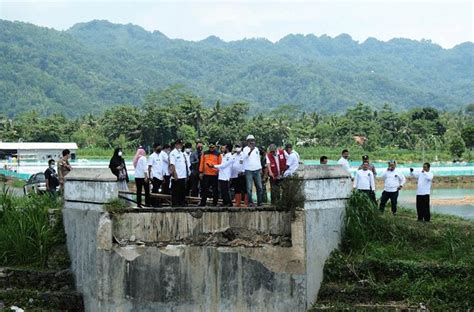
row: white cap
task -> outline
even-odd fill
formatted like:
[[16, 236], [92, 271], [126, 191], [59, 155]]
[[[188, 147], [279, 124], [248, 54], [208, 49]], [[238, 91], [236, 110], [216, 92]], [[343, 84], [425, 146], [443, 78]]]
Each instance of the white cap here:
[[253, 135], [249, 134], [246, 139], [247, 140], [255, 140], [255, 137]]

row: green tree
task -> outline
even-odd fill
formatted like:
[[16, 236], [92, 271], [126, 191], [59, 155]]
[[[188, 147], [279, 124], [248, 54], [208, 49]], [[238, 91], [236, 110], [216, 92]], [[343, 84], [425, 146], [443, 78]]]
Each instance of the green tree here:
[[122, 135], [127, 139], [127, 143], [121, 147], [126, 148], [135, 148], [140, 143], [142, 120], [142, 116], [138, 108], [130, 105], [122, 105], [106, 110], [104, 113], [100, 121], [102, 132], [108, 142], [110, 148], [120, 143], [116, 140]]
[[465, 151], [465, 144], [461, 136], [457, 134], [453, 134], [449, 141], [449, 149], [453, 157], [457, 157], [459, 160], [462, 156], [462, 155]]

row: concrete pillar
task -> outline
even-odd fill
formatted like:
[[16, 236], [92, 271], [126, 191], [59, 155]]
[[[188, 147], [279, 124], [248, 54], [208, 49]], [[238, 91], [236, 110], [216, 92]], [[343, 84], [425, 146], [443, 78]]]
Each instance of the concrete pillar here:
[[324, 264], [330, 253], [340, 245], [346, 201], [350, 196], [352, 188], [351, 175], [341, 166], [314, 165], [301, 168], [300, 175], [304, 180], [304, 188], [305, 202], [304, 206], [305, 224], [306, 268], [306, 300], [308, 309], [316, 300], [318, 292], [323, 278], [323, 272]]
[[[305, 311], [314, 303], [322, 280], [324, 263], [330, 253], [340, 242], [345, 203], [351, 192], [351, 177], [339, 166], [306, 166], [297, 172], [303, 180], [304, 205], [296, 210], [294, 219], [285, 211], [254, 209], [200, 210], [200, 215], [184, 210], [159, 210], [150, 212], [134, 211], [110, 218], [104, 210], [104, 204], [119, 196], [115, 177], [107, 169], [85, 170], [75, 169], [68, 175], [65, 190], [64, 222], [77, 289], [83, 293], [86, 311]], [[228, 229], [256, 230], [261, 235], [282, 235], [291, 240], [291, 246], [268, 243], [252, 247], [244, 244], [222, 245], [199, 245], [194, 243], [193, 237], [220, 234]], [[120, 246], [111, 242], [114, 235], [119, 241], [132, 236], [146, 242], [146, 246], [136, 244], [130, 241]]]
[[112, 246], [112, 234], [110, 229], [109, 235], [103, 235], [104, 227], [100, 227], [101, 220], [108, 220], [108, 215], [103, 206], [111, 200], [118, 198], [118, 188], [115, 176], [107, 169], [78, 169], [74, 168], [66, 177], [64, 192], [63, 222], [67, 238], [67, 246], [71, 261], [71, 268], [75, 276], [76, 287], [84, 296], [85, 308], [91, 312], [91, 298], [99, 292], [98, 281], [106, 276], [100, 276], [101, 272], [99, 270], [101, 258], [98, 248], [99, 244]]

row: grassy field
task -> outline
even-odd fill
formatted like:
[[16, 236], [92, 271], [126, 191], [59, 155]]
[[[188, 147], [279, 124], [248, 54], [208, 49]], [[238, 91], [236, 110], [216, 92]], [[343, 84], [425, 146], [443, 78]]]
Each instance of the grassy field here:
[[318, 296], [318, 301], [311, 311], [374, 310], [418, 309], [424, 307], [436, 311], [465, 311], [474, 306], [474, 297], [471, 292], [474, 282], [474, 222], [454, 217], [434, 214], [431, 224], [417, 222], [415, 213], [404, 209], [395, 218], [390, 214], [381, 215], [364, 196], [354, 195], [350, 200], [345, 221], [345, 232], [341, 250], [333, 252], [324, 269], [324, 280]]

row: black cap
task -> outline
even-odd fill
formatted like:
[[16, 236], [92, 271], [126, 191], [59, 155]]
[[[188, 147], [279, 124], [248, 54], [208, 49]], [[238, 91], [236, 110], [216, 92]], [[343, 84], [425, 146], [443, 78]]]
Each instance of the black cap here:
[[368, 160], [369, 158], [369, 156], [367, 155], [363, 155], [362, 158], [364, 160]]
[[183, 144], [185, 142], [181, 139], [177, 139], [175, 142], [175, 145], [179, 144]]
[[288, 143], [285, 145], [285, 149], [292, 148], [292, 144]]

